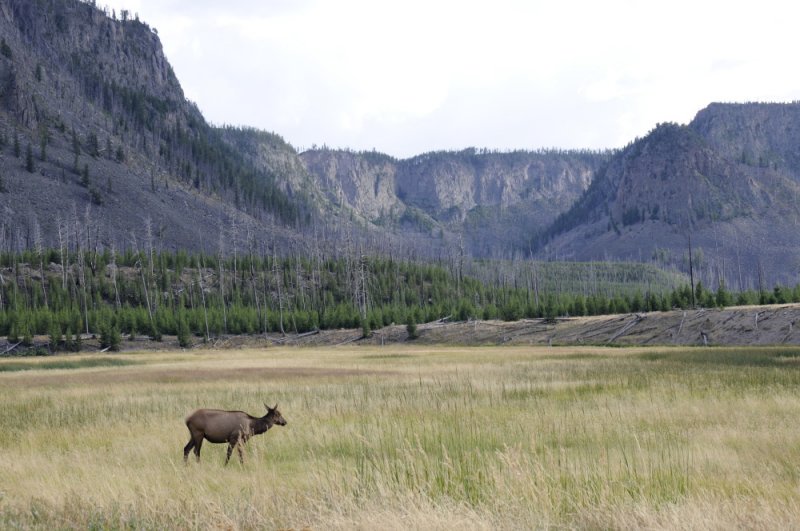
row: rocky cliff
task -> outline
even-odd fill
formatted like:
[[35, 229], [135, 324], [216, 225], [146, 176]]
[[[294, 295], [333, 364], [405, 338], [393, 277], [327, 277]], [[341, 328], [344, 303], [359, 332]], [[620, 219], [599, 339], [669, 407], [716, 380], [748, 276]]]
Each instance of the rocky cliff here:
[[557, 151], [499, 153], [470, 149], [457, 152], [435, 152], [399, 161], [378, 153], [360, 153], [332, 150], [314, 150], [300, 155], [309, 173], [314, 176], [323, 193], [332, 203], [351, 209], [366, 220], [380, 226], [422, 231], [445, 231], [466, 239], [472, 252], [482, 255], [502, 254], [529, 248], [531, 235], [542, 229], [567, 208], [586, 190], [600, 164], [608, 157], [607, 153]]

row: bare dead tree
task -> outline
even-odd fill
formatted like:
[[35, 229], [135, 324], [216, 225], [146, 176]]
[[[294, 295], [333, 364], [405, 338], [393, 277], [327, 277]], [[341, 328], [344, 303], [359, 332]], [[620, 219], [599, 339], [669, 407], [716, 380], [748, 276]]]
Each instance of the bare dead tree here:
[[204, 260], [201, 252], [200, 267], [198, 273], [198, 281], [203, 307], [206, 333], [205, 338], [207, 342], [210, 338], [210, 332], [209, 327], [207, 307], [205, 299], [205, 289], [204, 285], [203, 276], [205, 268], [204, 265]]
[[152, 277], [154, 273], [154, 249], [153, 244], [152, 221], [149, 215], [144, 219], [145, 231], [145, 237], [146, 249], [148, 256], [148, 268], [150, 276]]
[[[254, 261], [254, 251], [255, 241], [248, 225], [246, 235], [248, 247], [248, 258], [250, 273], [250, 278], [249, 278], [251, 286], [253, 298], [256, 305], [257, 313], [260, 325], [262, 322], [262, 310], [258, 294]], [[263, 331], [266, 332], [266, 326]]]
[[[74, 219], [75, 236], [77, 257], [78, 272], [80, 276], [80, 283], [82, 294], [82, 299], [84, 310], [84, 316], [85, 330], [86, 334], [90, 333], [88, 310], [88, 305], [86, 288], [85, 261], [85, 256], [82, 247], [83, 236], [82, 231], [88, 227], [87, 223], [81, 223], [78, 218], [76, 209], [73, 213]], [[88, 219], [89, 215], [88, 205], [84, 216]]]
[[140, 251], [136, 239], [135, 234], [131, 233], [131, 237], [133, 245], [137, 258], [135, 265], [139, 271], [143, 289], [147, 306], [150, 323], [152, 332], [155, 332], [155, 324], [152, 307], [150, 303], [149, 288], [147, 281], [146, 281], [144, 272], [145, 266], [142, 262]]
[[362, 320], [365, 320], [367, 316], [368, 306], [368, 264], [367, 257], [362, 247], [358, 270], [357, 294], [356, 292], [358, 306], [360, 309]]
[[65, 291], [67, 287], [67, 278], [68, 242], [65, 241], [65, 232], [60, 214], [56, 218], [57, 232], [59, 243], [59, 249], [61, 266], [62, 288]]
[[232, 288], [235, 293], [236, 290], [236, 285], [238, 265], [238, 234], [239, 230], [236, 219], [236, 215], [231, 215], [231, 237], [233, 248], [233, 267]]
[[688, 241], [689, 263], [690, 274], [691, 294], [692, 308], [696, 307], [695, 292], [694, 274], [693, 261], [693, 255], [691, 237], [691, 228], [688, 233]]
[[115, 304], [116, 308], [120, 308], [121, 304], [118, 287], [117, 280], [117, 275], [116, 252], [115, 247], [112, 242], [110, 253], [111, 257], [111, 261], [108, 266], [111, 277], [112, 283], [114, 288], [115, 298]]
[[34, 247], [35, 255], [39, 262], [39, 269], [43, 296], [45, 308], [49, 308], [47, 294], [47, 282], [45, 277], [43, 268], [44, 252], [44, 248], [42, 239], [41, 228], [35, 215], [32, 222], [33, 228]]
[[228, 331], [227, 322], [227, 305], [225, 297], [225, 283], [224, 260], [225, 252], [224, 243], [225, 241], [224, 232], [221, 228], [220, 233], [218, 251], [218, 269], [219, 277], [220, 295], [222, 304], [223, 316], [223, 329], [226, 335]]
[[274, 247], [273, 250], [273, 272], [278, 296], [279, 316], [279, 325], [282, 336], [285, 336], [283, 307], [284, 308], [282, 291], [283, 279], [283, 267], [278, 268], [278, 260]]

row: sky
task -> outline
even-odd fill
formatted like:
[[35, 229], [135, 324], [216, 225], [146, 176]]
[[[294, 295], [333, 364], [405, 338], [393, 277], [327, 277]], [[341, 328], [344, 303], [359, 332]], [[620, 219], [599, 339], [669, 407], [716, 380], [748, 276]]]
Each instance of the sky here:
[[625, 0], [396, 0], [98, 0], [98, 5], [117, 11], [125, 8], [156, 29], [187, 98], [195, 102], [210, 123], [252, 126], [279, 134], [299, 150], [320, 146], [380, 151], [401, 158], [429, 151], [475, 147], [503, 150], [549, 148], [598, 149], [621, 147], [663, 122], [687, 123], [710, 102], [800, 101], [800, 71], [796, 61], [799, 2], [764, 0], [759, 2], [684, 0], [661, 2]]

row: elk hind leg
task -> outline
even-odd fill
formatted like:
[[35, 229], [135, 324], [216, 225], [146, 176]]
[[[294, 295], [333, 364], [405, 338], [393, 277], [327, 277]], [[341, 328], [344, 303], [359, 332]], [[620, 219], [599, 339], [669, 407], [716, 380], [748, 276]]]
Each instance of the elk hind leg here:
[[203, 440], [203, 436], [201, 435], [195, 439], [194, 444], [194, 450], [196, 457], [196, 461], [199, 462], [200, 460], [200, 451], [202, 446]]
[[188, 456], [190, 452], [195, 446], [195, 442], [194, 437], [192, 437], [184, 448], [184, 462], [188, 464]]

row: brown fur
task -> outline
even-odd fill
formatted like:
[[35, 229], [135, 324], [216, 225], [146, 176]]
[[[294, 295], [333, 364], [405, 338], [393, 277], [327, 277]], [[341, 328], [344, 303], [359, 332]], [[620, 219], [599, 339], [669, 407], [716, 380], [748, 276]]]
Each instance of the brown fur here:
[[200, 457], [200, 450], [204, 439], [212, 443], [228, 443], [227, 455], [225, 463], [227, 465], [234, 447], [237, 448], [240, 461], [243, 465], [243, 446], [251, 436], [264, 433], [276, 424], [282, 426], [286, 425], [286, 421], [277, 409], [277, 403], [273, 409], [265, 404], [268, 413], [262, 417], [254, 417], [242, 411], [228, 411], [213, 409], [199, 409], [190, 414], [186, 419], [186, 425], [190, 432], [190, 439], [184, 449], [184, 461], [188, 462], [188, 454], [193, 449], [199, 463]]

